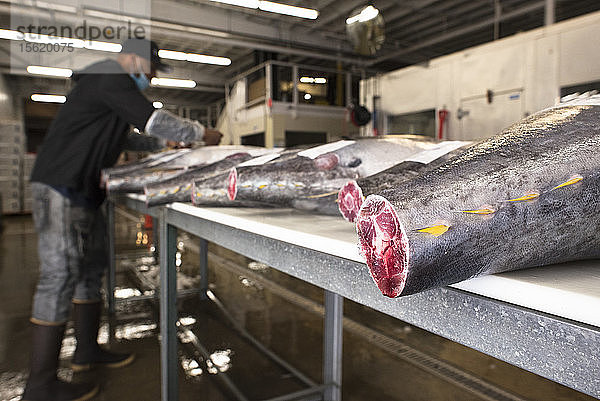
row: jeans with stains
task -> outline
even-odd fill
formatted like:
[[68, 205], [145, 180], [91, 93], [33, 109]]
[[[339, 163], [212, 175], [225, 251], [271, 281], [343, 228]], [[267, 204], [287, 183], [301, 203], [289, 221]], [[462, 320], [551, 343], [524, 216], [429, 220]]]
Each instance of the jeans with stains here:
[[101, 301], [101, 289], [103, 276], [108, 264], [106, 221], [103, 208], [91, 209], [74, 205], [70, 200], [48, 185], [36, 182], [32, 184], [33, 206], [33, 218], [38, 237], [38, 252], [40, 263], [40, 275], [33, 301], [32, 322], [40, 324], [62, 324], [69, 319], [71, 302], [87, 303]]

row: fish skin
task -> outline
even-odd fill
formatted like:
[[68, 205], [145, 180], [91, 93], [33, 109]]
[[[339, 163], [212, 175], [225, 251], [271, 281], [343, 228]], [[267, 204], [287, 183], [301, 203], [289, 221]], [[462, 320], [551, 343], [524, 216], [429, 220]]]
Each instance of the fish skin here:
[[248, 153], [237, 153], [220, 161], [204, 166], [193, 168], [188, 170], [184, 173], [173, 178], [145, 185], [144, 190], [147, 206], [155, 206], [175, 202], [191, 202], [193, 185], [194, 181], [201, 181], [216, 176], [228, 173], [231, 168], [243, 162], [254, 158]]
[[435, 168], [452, 158], [457, 156], [464, 152], [472, 144], [465, 142], [466, 145], [442, 155], [428, 163], [416, 161], [404, 161], [388, 169], [374, 175], [357, 179], [358, 180], [348, 182], [339, 190], [336, 202], [338, 206], [338, 211], [348, 222], [354, 222], [362, 203], [367, 196], [378, 193], [387, 189], [391, 189], [400, 185], [400, 183], [410, 180], [427, 171]]
[[319, 212], [325, 214], [336, 215], [335, 195], [341, 186], [350, 179], [356, 179], [393, 166], [397, 161], [437, 145], [433, 141], [399, 137], [376, 139], [361, 139], [343, 148], [312, 158], [300, 156], [284, 161], [274, 161], [263, 166], [243, 167], [236, 168], [237, 181], [235, 190], [230, 191], [235, 194], [235, 199], [280, 205]]
[[209, 178], [194, 182], [192, 188], [192, 195], [191, 199], [193, 204], [200, 207], [253, 207], [258, 208], [273, 207], [274, 205], [252, 201], [234, 200], [230, 200], [227, 193], [227, 184], [229, 175], [229, 171], [227, 173], [216, 175]]
[[275, 204], [283, 206], [290, 206], [292, 201], [297, 198], [336, 191], [340, 184], [351, 178], [358, 177], [358, 173], [352, 168], [338, 166], [325, 170], [315, 168], [314, 160], [304, 157], [296, 157], [291, 160], [266, 164], [261, 166], [241, 167], [236, 168], [237, 176], [237, 189], [235, 199], [241, 200]]
[[[266, 206], [252, 201], [231, 200], [227, 194], [230, 173], [231, 169], [222, 173], [196, 180], [193, 181], [192, 196], [192, 203], [197, 206], [253, 206], [257, 207]], [[265, 163], [257, 167], [269, 166], [279, 163], [284, 163], [297, 157], [297, 153], [307, 148], [304, 146], [292, 148], [283, 150], [279, 153], [277, 158], [271, 161]], [[248, 168], [256, 166], [248, 166]]]
[[[539, 112], [509, 127], [501, 134], [473, 146], [461, 155], [407, 182], [401, 182], [401, 188], [389, 189], [368, 197], [361, 207], [357, 223], [359, 243], [374, 280], [384, 295], [391, 297], [414, 294], [428, 289], [458, 282], [476, 276], [570, 261], [600, 257], [600, 237], [596, 234], [600, 229], [600, 103], [599, 99], [587, 105], [564, 105]], [[449, 230], [437, 237], [417, 230], [446, 224]], [[539, 197], [528, 201], [508, 202], [531, 193], [540, 193]], [[462, 212], [488, 208], [495, 213], [484, 216]], [[569, 180], [574, 176], [583, 177], [577, 183], [554, 189]]]
[[108, 179], [106, 183], [106, 190], [110, 193], [140, 193], [144, 191], [144, 186], [161, 181], [172, 179], [185, 173], [188, 169], [181, 167], [169, 167], [167, 162], [164, 164], [156, 167], [139, 169], [117, 177], [111, 176]]
[[142, 159], [125, 164], [103, 169], [101, 172], [101, 185], [105, 186], [106, 183], [109, 178], [125, 175], [136, 170], [149, 167], [154, 167], [174, 158], [178, 157], [189, 151], [189, 149], [179, 149], [175, 150], [168, 150], [161, 152], [153, 153]]
[[273, 151], [263, 148], [250, 146], [246, 146], [224, 145], [226, 146], [204, 146], [193, 149], [185, 149], [180, 151], [175, 154], [176, 156], [166, 162], [155, 164], [149, 167], [145, 166], [132, 171], [128, 170], [124, 173], [109, 175], [105, 185], [108, 192], [143, 192], [145, 185], [172, 179], [185, 173], [189, 169], [208, 165], [240, 152], [248, 152], [256, 156]]

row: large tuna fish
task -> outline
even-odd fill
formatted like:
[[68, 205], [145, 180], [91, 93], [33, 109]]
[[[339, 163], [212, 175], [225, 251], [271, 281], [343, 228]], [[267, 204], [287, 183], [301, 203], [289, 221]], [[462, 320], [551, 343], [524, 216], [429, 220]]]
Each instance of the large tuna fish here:
[[361, 249], [373, 278], [383, 294], [389, 297], [412, 294], [431, 288], [458, 282], [476, 276], [600, 256], [600, 97], [594, 97], [587, 100], [558, 106], [535, 114], [508, 128], [502, 134], [473, 146], [460, 156], [400, 186], [368, 197], [361, 207], [356, 226]]
[[[229, 170], [220, 174], [215, 174], [209, 177], [205, 177], [194, 180], [192, 187], [192, 194], [191, 199], [193, 204], [199, 206], [262, 206], [256, 202], [246, 201], [237, 201], [230, 199], [227, 189], [231, 175]], [[265, 166], [288, 161], [297, 157], [298, 153], [307, 148], [303, 146], [283, 150], [257, 157], [237, 165], [238, 167], [245, 168], [257, 166]]]
[[244, 162], [255, 159], [260, 155], [278, 155], [283, 150], [275, 149], [257, 148], [231, 155], [222, 160], [206, 165], [189, 169], [182, 174], [170, 179], [144, 185], [144, 192], [146, 196], [146, 202], [148, 206], [154, 206], [174, 202], [190, 202], [192, 199], [192, 190], [194, 182], [200, 182], [216, 176], [228, 174], [232, 168]]
[[108, 192], [142, 192], [145, 185], [162, 181], [174, 178], [183, 174], [189, 169], [212, 164], [236, 153], [243, 152], [254, 152], [256, 156], [268, 150], [264, 148], [240, 146], [204, 146], [190, 150], [184, 150], [176, 153], [177, 156], [160, 163], [147, 166], [131, 171], [121, 172], [118, 174], [109, 174], [106, 181], [106, 188]]
[[[461, 141], [446, 141], [439, 143], [437, 147], [423, 151], [392, 167], [377, 174], [370, 176], [347, 182], [338, 192], [333, 200], [339, 207], [335, 209], [349, 222], [354, 222], [365, 197], [399, 185], [402, 182], [407, 181], [421, 174], [442, 164], [448, 160], [464, 152], [465, 148], [471, 144], [471, 142]], [[332, 211], [329, 207], [328, 211]]]
[[147, 206], [155, 206], [175, 202], [188, 202], [192, 200], [192, 189], [194, 181], [201, 181], [218, 175], [227, 174], [231, 168], [243, 162], [254, 158], [248, 153], [236, 153], [220, 161], [207, 165], [199, 167], [191, 168], [182, 174], [166, 180], [144, 185], [144, 190]]
[[117, 166], [103, 169], [101, 173], [101, 182], [103, 187], [110, 177], [115, 177], [121, 175], [125, 175], [133, 171], [156, 166], [182, 156], [190, 151], [190, 149], [180, 149], [176, 150], [168, 150], [156, 153], [153, 153], [142, 159]]
[[433, 141], [396, 136], [377, 139], [362, 139], [354, 141], [340, 141], [317, 147], [298, 153], [298, 157], [282, 161], [275, 161], [259, 166], [243, 166], [232, 169], [229, 179], [228, 194], [231, 199], [300, 207], [303, 200], [315, 199], [336, 194], [341, 186], [350, 179], [371, 175], [384, 170], [420, 151], [437, 146]]

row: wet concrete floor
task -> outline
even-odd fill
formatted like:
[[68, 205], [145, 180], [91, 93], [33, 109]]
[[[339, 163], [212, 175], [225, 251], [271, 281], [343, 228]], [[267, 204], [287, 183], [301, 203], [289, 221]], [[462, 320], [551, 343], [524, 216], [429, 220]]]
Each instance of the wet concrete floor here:
[[[260, 352], [242, 334], [250, 334], [313, 382], [321, 383], [322, 359], [323, 290], [209, 243], [209, 287], [220, 303], [201, 299], [198, 294], [189, 294], [179, 299], [179, 400], [264, 400], [308, 388], [307, 384]], [[393, 318], [349, 301], [344, 302], [343, 400], [558, 400], [592, 400], [592, 398]], [[61, 376], [70, 380], [99, 382], [102, 390], [95, 400], [115, 400], [138, 401], [160, 400], [160, 365], [157, 304], [151, 296], [158, 279], [158, 271], [152, 251], [152, 231], [144, 222], [143, 217], [131, 211], [117, 210], [117, 313], [112, 317], [104, 316], [99, 340], [113, 349], [136, 352], [137, 360], [133, 365], [117, 370], [101, 369], [74, 375], [67, 367], [75, 345], [72, 329], [68, 328], [61, 355]], [[35, 234], [30, 216], [10, 216], [5, 218], [5, 229], [0, 238], [0, 401], [18, 401], [26, 379], [29, 354], [31, 298], [36, 284], [38, 264]], [[178, 284], [181, 289], [192, 289], [198, 285], [198, 239], [183, 233], [179, 233]], [[134, 295], [147, 295], [149, 299], [133, 301], [127, 299]], [[451, 367], [453, 374], [443, 369], [437, 371], [430, 366]], [[406, 357], [406, 349], [412, 355], [420, 355], [420, 359]], [[202, 343], [202, 352], [193, 343]]]

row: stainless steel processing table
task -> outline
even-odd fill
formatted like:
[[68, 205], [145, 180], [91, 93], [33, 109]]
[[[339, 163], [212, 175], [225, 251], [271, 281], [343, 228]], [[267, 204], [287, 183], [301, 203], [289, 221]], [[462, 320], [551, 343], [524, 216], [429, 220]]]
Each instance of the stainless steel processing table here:
[[[201, 248], [206, 250], [206, 241], [210, 241], [324, 289], [325, 305], [323, 386], [315, 385], [306, 392], [320, 393], [325, 400], [341, 400], [341, 374], [343, 298], [349, 299], [589, 395], [600, 398], [600, 263], [596, 261], [577, 262], [472, 279], [455, 285], [401, 298], [391, 299], [382, 296], [372, 280], [356, 245], [356, 234], [352, 225], [339, 218], [309, 214], [289, 209], [199, 208], [189, 204], [177, 203], [155, 208], [146, 208], [143, 196], [130, 195], [112, 200], [129, 208], [158, 218], [160, 230], [160, 284], [162, 400], [177, 401], [176, 276], [175, 271], [176, 233], [178, 228], [197, 236], [203, 240]], [[112, 203], [109, 208], [110, 244], [113, 260], [108, 279], [109, 289], [114, 288], [114, 209]], [[207, 268], [206, 251], [201, 257], [201, 277], [205, 280]], [[114, 293], [108, 290], [109, 309], [114, 309]], [[202, 286], [205, 291], [208, 284], [204, 281]]]

